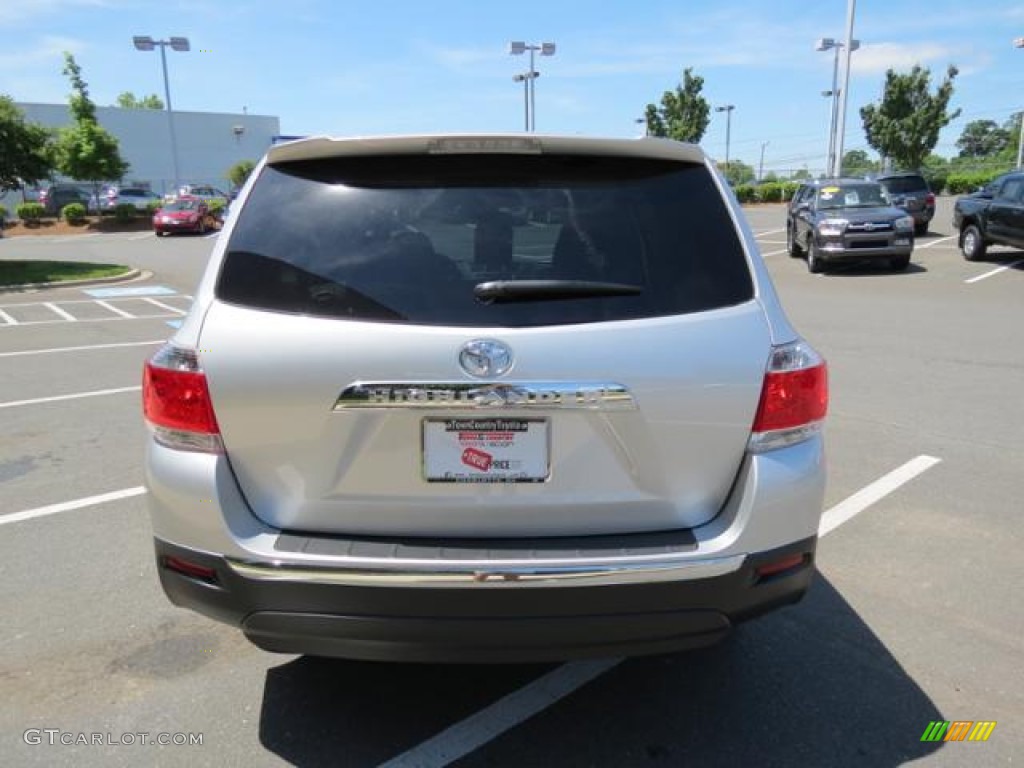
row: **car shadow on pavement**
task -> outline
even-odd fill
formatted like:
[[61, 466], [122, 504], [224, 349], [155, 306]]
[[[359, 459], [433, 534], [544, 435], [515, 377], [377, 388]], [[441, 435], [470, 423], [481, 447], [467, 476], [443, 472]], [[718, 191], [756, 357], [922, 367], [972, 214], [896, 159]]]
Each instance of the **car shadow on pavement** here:
[[[804, 602], [743, 626], [728, 641], [709, 649], [673, 655], [626, 660], [580, 690], [460, 760], [458, 766], [516, 766], [759, 765], [897, 766], [930, 754], [941, 746], [920, 741], [929, 721], [944, 719], [932, 702], [831, 584], [820, 573]], [[268, 671], [259, 730], [263, 747], [294, 765], [374, 766], [402, 753], [553, 669], [555, 665], [489, 666], [379, 664], [302, 657]]]
[[929, 271], [926, 267], [917, 262], [913, 261], [903, 270], [895, 271], [887, 266], [866, 262], [832, 265], [821, 275], [825, 277], [882, 277], [897, 278], [917, 274], [923, 274]]

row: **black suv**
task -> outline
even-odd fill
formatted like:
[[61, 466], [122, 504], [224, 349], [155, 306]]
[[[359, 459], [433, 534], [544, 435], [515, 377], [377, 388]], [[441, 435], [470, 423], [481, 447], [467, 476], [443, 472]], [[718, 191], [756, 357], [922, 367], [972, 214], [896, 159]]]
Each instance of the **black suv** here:
[[93, 195], [85, 189], [76, 185], [62, 183], [53, 185], [40, 191], [39, 200], [49, 215], [58, 215], [64, 206], [73, 203], [80, 203], [90, 211], [95, 210], [97, 206]]
[[866, 260], [885, 259], [893, 270], [905, 270], [909, 264], [914, 242], [914, 220], [903, 210], [892, 206], [880, 184], [874, 181], [851, 178], [806, 181], [797, 190], [788, 208], [787, 221], [787, 250], [792, 257], [806, 256], [808, 271], [818, 274], [834, 263]]
[[927, 233], [929, 224], [935, 213], [935, 197], [924, 177], [918, 172], [890, 172], [877, 175], [874, 179], [879, 182], [886, 191], [892, 204], [904, 210], [914, 218], [916, 235], [923, 235]]

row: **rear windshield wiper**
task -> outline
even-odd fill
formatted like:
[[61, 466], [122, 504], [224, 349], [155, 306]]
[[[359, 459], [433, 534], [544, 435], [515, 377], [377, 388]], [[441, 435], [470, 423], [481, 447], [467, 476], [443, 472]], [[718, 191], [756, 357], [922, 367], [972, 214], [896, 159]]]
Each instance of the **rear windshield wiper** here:
[[486, 303], [506, 303], [602, 297], [629, 296], [639, 295], [643, 290], [641, 286], [618, 283], [575, 280], [504, 280], [479, 283], [474, 288], [474, 296], [479, 300]]

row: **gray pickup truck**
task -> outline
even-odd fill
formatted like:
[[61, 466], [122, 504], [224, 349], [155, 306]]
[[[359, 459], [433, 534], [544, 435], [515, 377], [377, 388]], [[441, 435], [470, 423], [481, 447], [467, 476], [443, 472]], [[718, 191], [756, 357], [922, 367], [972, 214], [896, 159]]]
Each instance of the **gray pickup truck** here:
[[1016, 171], [997, 178], [979, 192], [959, 198], [954, 205], [953, 225], [959, 232], [959, 242], [964, 258], [971, 261], [983, 259], [989, 245], [1005, 245], [1024, 249], [1024, 172]]

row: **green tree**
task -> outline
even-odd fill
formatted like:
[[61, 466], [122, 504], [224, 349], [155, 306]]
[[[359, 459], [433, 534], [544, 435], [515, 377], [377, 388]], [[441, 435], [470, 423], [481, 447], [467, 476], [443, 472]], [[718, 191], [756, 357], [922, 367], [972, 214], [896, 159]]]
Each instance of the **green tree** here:
[[132, 92], [122, 92], [117, 98], [115, 106], [126, 109], [144, 109], [163, 110], [165, 106], [163, 102], [157, 95], [153, 94], [147, 95], [141, 98], [136, 97]]
[[81, 78], [81, 70], [70, 53], [65, 52], [65, 65], [63, 72], [71, 80], [73, 91], [69, 100], [73, 124], [60, 130], [56, 146], [56, 167], [61, 173], [76, 180], [93, 182], [98, 191], [99, 182], [120, 179], [130, 166], [121, 158], [117, 139], [98, 124], [96, 117], [96, 107], [89, 97], [87, 83]]
[[251, 160], [242, 160], [232, 166], [227, 170], [227, 177], [231, 183], [236, 188], [241, 187], [245, 182], [255, 167], [255, 163]]
[[662, 96], [660, 106], [650, 103], [645, 107], [645, 117], [648, 135], [669, 138], [679, 141], [697, 143], [702, 139], [709, 123], [710, 105], [701, 94], [704, 81], [702, 77], [693, 75], [690, 67], [683, 71], [682, 83], [673, 91], [665, 91]]
[[916, 64], [908, 74], [899, 74], [891, 69], [887, 71], [883, 95], [880, 103], [867, 105], [860, 110], [868, 144], [883, 156], [894, 161], [897, 167], [918, 170], [937, 144], [940, 130], [961, 113], [959, 109], [949, 113], [947, 109], [953, 93], [953, 81], [958, 73], [956, 66], [948, 66], [946, 77], [934, 95], [930, 92], [931, 71]]
[[0, 95], [0, 191], [4, 191], [22, 188], [24, 184], [34, 184], [49, 176], [53, 168], [52, 147], [52, 136], [46, 128], [26, 121], [22, 112], [8, 96]]
[[733, 186], [749, 183], [753, 181], [756, 175], [753, 167], [735, 159], [731, 159], [727, 166], [723, 161], [717, 164], [719, 169]]
[[848, 176], [864, 176], [879, 170], [879, 163], [870, 159], [868, 153], [863, 150], [858, 149], [845, 152], [842, 159], [842, 174]]
[[966, 125], [956, 143], [960, 157], [990, 157], [998, 154], [1009, 146], [1011, 131], [997, 125], [996, 121], [988, 120], [975, 120]]

